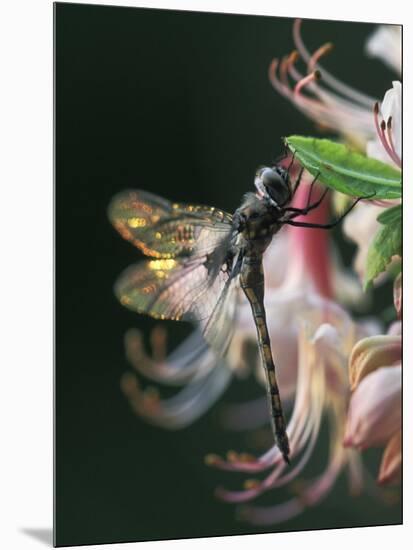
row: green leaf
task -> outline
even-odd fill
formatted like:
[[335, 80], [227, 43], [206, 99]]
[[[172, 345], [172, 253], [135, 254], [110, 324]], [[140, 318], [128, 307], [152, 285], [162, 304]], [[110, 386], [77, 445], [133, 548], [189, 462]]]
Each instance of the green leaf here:
[[333, 189], [354, 197], [369, 197], [376, 199], [392, 199], [401, 197], [401, 173], [391, 166], [353, 151], [346, 146], [326, 139], [321, 139], [299, 136], [290, 136], [284, 140], [299, 162], [314, 176], [318, 176], [320, 182]]
[[380, 213], [378, 217], [377, 216], [377, 221], [382, 224], [385, 225], [401, 221], [401, 209], [401, 205], [397, 205], [395, 206], [387, 209]]
[[379, 274], [385, 272], [393, 257], [402, 255], [402, 231], [401, 216], [402, 212], [401, 206], [387, 210], [378, 217], [383, 217], [383, 214], [387, 214], [387, 218], [392, 218], [390, 222], [386, 222], [386, 224], [379, 228], [368, 250], [367, 265], [364, 287], [367, 288]]

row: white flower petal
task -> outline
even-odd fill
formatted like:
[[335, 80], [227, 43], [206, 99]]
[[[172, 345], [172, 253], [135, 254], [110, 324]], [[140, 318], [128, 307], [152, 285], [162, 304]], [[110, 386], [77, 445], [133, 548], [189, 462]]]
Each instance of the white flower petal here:
[[[381, 115], [386, 125], [391, 117], [391, 135], [395, 153], [401, 159], [402, 141], [401, 127], [402, 125], [402, 89], [401, 82], [397, 81], [393, 81], [393, 87], [386, 91], [380, 107]], [[375, 138], [367, 142], [366, 149], [366, 153], [368, 157], [377, 159], [389, 164], [396, 164], [390, 157], [383, 145], [377, 133]], [[386, 140], [387, 138], [387, 130], [386, 132]]]
[[381, 107], [382, 115], [386, 123], [391, 116], [392, 119], [392, 134], [395, 150], [398, 156], [401, 157], [401, 130], [402, 108], [402, 86], [400, 81], [393, 81], [393, 87], [386, 91]]

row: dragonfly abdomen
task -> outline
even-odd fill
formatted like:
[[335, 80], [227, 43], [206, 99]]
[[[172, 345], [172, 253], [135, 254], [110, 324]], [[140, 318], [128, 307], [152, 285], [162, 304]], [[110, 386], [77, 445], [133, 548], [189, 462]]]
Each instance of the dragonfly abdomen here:
[[289, 443], [286, 431], [286, 425], [284, 417], [272, 354], [269, 334], [266, 320], [264, 304], [264, 276], [262, 264], [262, 256], [255, 254], [251, 256], [246, 255], [243, 259], [240, 277], [241, 286], [250, 304], [257, 332], [260, 354], [262, 365], [266, 373], [268, 399], [271, 416], [273, 430], [276, 442], [286, 462], [289, 462]]

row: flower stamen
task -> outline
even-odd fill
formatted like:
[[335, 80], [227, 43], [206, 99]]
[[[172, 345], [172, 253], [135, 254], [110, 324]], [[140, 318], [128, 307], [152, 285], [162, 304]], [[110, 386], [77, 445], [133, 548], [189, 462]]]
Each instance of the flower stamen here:
[[[348, 99], [351, 99], [355, 101], [360, 105], [366, 106], [370, 106], [374, 99], [348, 86], [336, 78], [323, 68], [316, 62], [315, 65], [323, 74], [323, 79], [325, 83]], [[307, 49], [301, 37], [301, 29], [302, 19], [295, 19], [293, 26], [293, 37], [297, 50], [306, 63], [310, 64], [312, 56]]]
[[387, 135], [389, 144], [392, 151], [396, 160], [396, 164], [400, 167], [401, 167], [401, 160], [395, 149], [395, 148], [393, 140], [392, 118], [391, 115], [388, 119], [387, 124]]
[[333, 43], [329, 42], [319, 47], [312, 55], [308, 63], [308, 72], [313, 72], [315, 69], [318, 62], [320, 58], [330, 53], [334, 48], [334, 47]]
[[303, 78], [298, 82], [297, 83], [294, 88], [294, 93], [297, 97], [299, 95], [302, 89], [312, 83], [321, 79], [321, 72], [318, 70], [314, 71]]
[[[391, 159], [400, 167], [401, 165], [401, 161], [395, 151], [394, 146], [392, 141], [390, 141], [390, 144], [386, 135], [386, 123], [383, 119], [379, 124], [379, 105], [377, 101], [374, 105], [374, 122], [377, 134], [382, 145], [385, 150]], [[391, 132], [391, 117], [390, 120], [390, 134]], [[387, 134], [389, 134], [389, 131], [387, 127]]]
[[290, 56], [284, 56], [281, 61], [280, 66], [280, 71], [279, 69], [280, 75], [280, 81], [288, 88], [289, 88], [288, 75], [288, 69], [290, 62]]

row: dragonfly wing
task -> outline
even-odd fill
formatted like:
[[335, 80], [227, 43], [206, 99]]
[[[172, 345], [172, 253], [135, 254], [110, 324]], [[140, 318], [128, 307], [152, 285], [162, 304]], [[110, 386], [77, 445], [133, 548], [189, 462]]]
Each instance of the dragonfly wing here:
[[137, 190], [129, 190], [120, 193], [113, 198], [109, 206], [108, 213], [111, 222], [121, 235], [141, 250], [144, 254], [157, 258], [174, 258], [178, 256], [201, 256], [212, 253], [219, 245], [232, 232], [232, 215], [212, 207], [174, 203], [145, 191]]
[[183, 320], [200, 323], [202, 334], [207, 342], [220, 354], [224, 352], [232, 334], [239, 277], [234, 276], [226, 262], [233, 229], [231, 215], [215, 208], [172, 203], [167, 200], [147, 192], [130, 190], [123, 192], [114, 197], [109, 207], [109, 217], [113, 225], [125, 239], [131, 242], [144, 253], [154, 258], [131, 266], [121, 275], [115, 286], [115, 292], [122, 304], [134, 311], [147, 314], [159, 319]]
[[136, 312], [145, 313], [159, 319], [167, 319], [205, 322], [209, 318], [213, 311], [228, 278], [227, 272], [220, 270], [213, 272], [207, 258], [198, 257], [186, 259], [156, 259], [143, 261], [126, 269], [115, 284], [115, 293], [122, 304]]
[[239, 297], [240, 286], [239, 279], [239, 275], [235, 267], [226, 280], [221, 292], [208, 318], [201, 320], [201, 327], [203, 336], [207, 342], [217, 353], [221, 355], [225, 354], [234, 333], [235, 327], [235, 321]]

